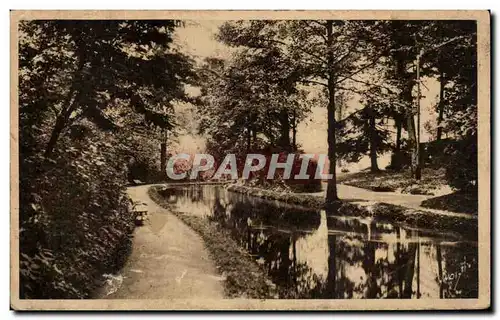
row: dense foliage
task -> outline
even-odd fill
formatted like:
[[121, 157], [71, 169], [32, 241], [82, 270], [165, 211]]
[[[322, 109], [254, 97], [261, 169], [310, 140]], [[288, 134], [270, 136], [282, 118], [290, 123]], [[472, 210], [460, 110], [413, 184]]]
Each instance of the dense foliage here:
[[[334, 176], [328, 183], [327, 200], [332, 201], [337, 198], [336, 183], [336, 164], [340, 161], [355, 162], [367, 154], [371, 159], [371, 169], [375, 172], [379, 170], [377, 156], [392, 150], [391, 170], [409, 169], [419, 179], [416, 168], [418, 130], [416, 121], [417, 83], [423, 91], [422, 79], [437, 78], [440, 87], [436, 111], [435, 125], [425, 124], [428, 130], [434, 132], [436, 141], [447, 138], [458, 142], [452, 146], [469, 145], [446, 151], [455, 161], [441, 161], [441, 167], [451, 163], [458, 176], [473, 184], [475, 167], [461, 165], [456, 158], [467, 159], [466, 150], [478, 148], [473, 137], [477, 127], [477, 87], [476, 26], [474, 21], [401, 21], [274, 20], [270, 21], [228, 21], [221, 26], [218, 36], [219, 41], [235, 48], [236, 52], [229, 61], [209, 60], [205, 67], [205, 106], [202, 112], [208, 118], [209, 149], [249, 151], [254, 146], [258, 149], [268, 145], [278, 146], [285, 150], [297, 148], [296, 140], [288, 136], [295, 137], [297, 127], [289, 124], [291, 119], [296, 122], [305, 120], [312, 106], [321, 105], [327, 107], [329, 172]], [[450, 182], [454, 187], [463, 188], [453, 181], [451, 169]], [[295, 113], [301, 116], [291, 118]], [[420, 76], [417, 80], [417, 68]]]
[[88, 296], [97, 284], [96, 280], [104, 273], [110, 272], [120, 266], [120, 261], [114, 261], [121, 256], [125, 258], [130, 234], [133, 229], [133, 216], [129, 209], [129, 202], [124, 190], [126, 169], [119, 158], [119, 153], [111, 138], [102, 136], [76, 142], [68, 138], [61, 139], [60, 144], [67, 149], [63, 152], [56, 152], [49, 161], [35, 156], [22, 159], [21, 163], [20, 198], [20, 246], [21, 296], [27, 298], [80, 298]]
[[126, 181], [134, 167], [145, 166], [147, 171], [157, 166], [160, 142], [164, 132], [174, 127], [172, 102], [190, 100], [184, 91], [184, 84], [192, 81], [191, 59], [171, 48], [175, 21], [62, 20], [46, 21], [23, 21], [19, 27], [19, 79], [20, 247], [20, 286], [22, 298], [81, 298], [90, 296], [102, 274], [118, 268], [125, 258], [133, 223], [130, 201], [125, 192]]

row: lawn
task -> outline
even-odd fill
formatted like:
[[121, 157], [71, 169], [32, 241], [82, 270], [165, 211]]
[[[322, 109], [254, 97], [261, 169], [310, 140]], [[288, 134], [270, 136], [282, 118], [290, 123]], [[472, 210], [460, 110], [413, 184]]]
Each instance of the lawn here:
[[445, 168], [440, 169], [424, 168], [422, 172], [422, 179], [419, 181], [410, 176], [410, 171], [403, 171], [399, 172], [386, 170], [375, 173], [370, 172], [369, 169], [354, 173], [348, 173], [337, 178], [339, 183], [349, 185], [374, 191], [385, 192], [392, 192], [408, 194], [415, 194], [435, 196], [422, 202], [421, 206], [428, 208], [462, 213], [477, 214], [478, 210], [478, 203], [477, 192], [468, 193], [459, 191], [454, 191], [448, 184], [445, 177]]
[[453, 193], [441, 196], [434, 197], [429, 199], [422, 202], [421, 206], [423, 207], [462, 213], [478, 214], [478, 198], [477, 193], [466, 193], [458, 191]]
[[359, 172], [347, 174], [338, 177], [338, 183], [349, 185], [374, 191], [387, 192], [393, 192], [410, 194], [433, 195], [437, 196], [447, 194], [452, 192], [445, 178], [445, 168], [438, 169], [424, 168], [422, 171], [422, 177], [419, 182], [411, 176], [408, 170], [401, 171], [383, 170], [379, 172], [373, 173], [367, 169]]

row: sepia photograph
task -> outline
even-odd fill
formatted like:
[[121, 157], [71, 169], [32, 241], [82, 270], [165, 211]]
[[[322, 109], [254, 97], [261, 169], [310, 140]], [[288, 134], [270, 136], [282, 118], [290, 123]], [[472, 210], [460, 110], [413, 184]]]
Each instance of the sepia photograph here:
[[488, 309], [490, 302], [490, 11], [11, 11], [11, 142], [11, 303], [11, 308], [18, 310], [371, 310]]

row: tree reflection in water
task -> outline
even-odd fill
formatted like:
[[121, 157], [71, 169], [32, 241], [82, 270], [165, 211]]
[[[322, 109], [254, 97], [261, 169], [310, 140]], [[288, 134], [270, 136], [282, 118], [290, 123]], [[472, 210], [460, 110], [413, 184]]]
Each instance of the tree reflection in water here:
[[185, 213], [202, 215], [230, 231], [234, 239], [254, 257], [266, 270], [278, 289], [280, 298], [323, 298], [328, 299], [373, 298], [478, 298], [477, 243], [462, 241], [451, 235], [438, 235], [427, 231], [410, 229], [385, 221], [371, 218], [337, 217], [335, 207], [327, 211], [315, 211], [229, 192], [218, 186], [190, 186], [186, 187], [166, 189], [162, 193], [173, 205], [174, 209]]

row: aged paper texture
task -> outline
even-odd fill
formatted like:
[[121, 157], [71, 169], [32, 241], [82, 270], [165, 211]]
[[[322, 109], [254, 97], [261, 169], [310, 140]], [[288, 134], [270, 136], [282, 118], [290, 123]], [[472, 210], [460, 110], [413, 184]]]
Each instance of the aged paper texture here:
[[490, 305], [490, 12], [482, 11], [11, 11], [11, 307], [16, 310], [414, 310], [487, 309]]

